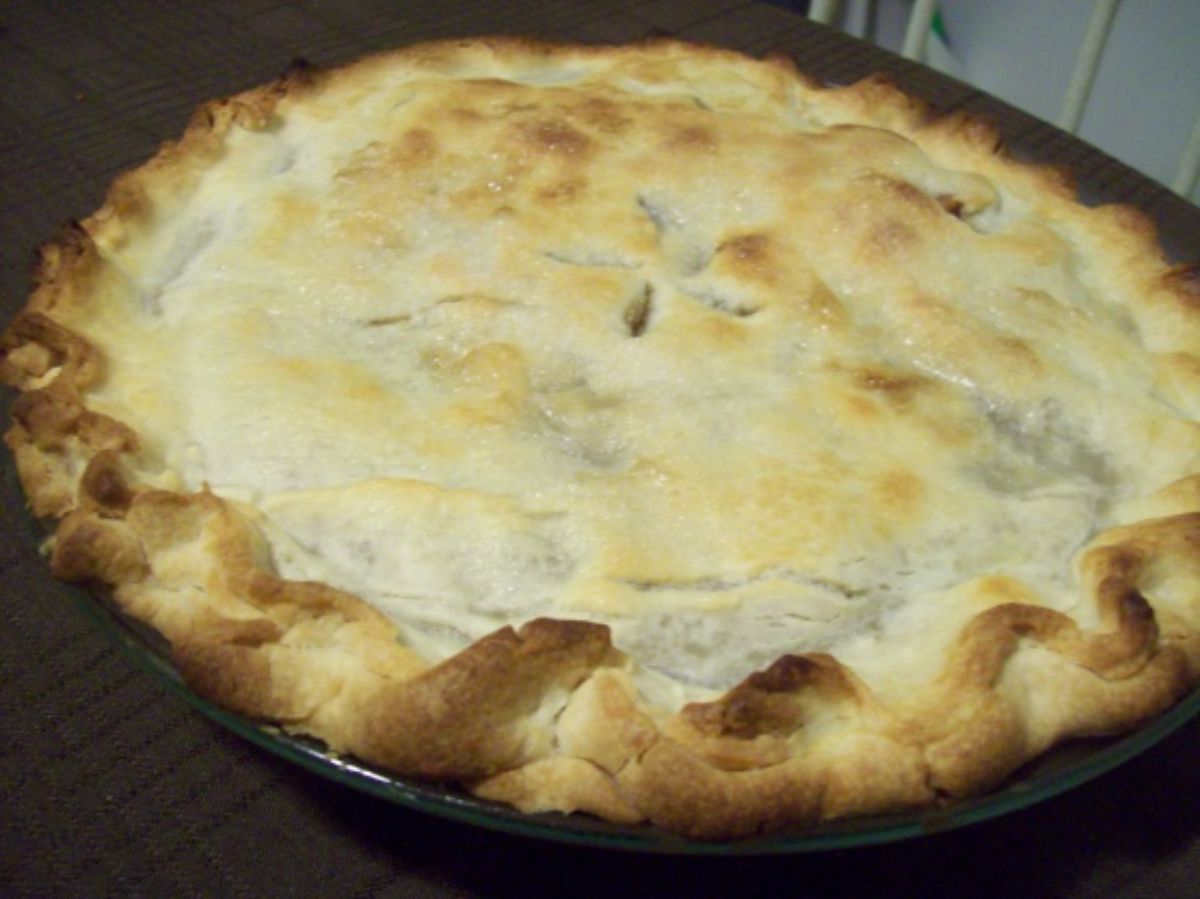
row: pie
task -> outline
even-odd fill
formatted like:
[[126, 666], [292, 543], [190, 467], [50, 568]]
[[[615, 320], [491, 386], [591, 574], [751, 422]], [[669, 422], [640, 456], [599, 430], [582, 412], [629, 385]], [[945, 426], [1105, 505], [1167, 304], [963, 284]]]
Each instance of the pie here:
[[169, 639], [175, 664], [198, 695], [405, 776], [449, 782], [524, 811], [581, 812], [703, 839], [732, 839], [840, 817], [935, 805], [994, 788], [1019, 766], [1066, 738], [1134, 729], [1173, 704], [1200, 679], [1200, 274], [1165, 262], [1148, 219], [1127, 206], [1082, 207], [1064, 174], [1010, 158], [991, 125], [962, 115], [938, 118], [880, 78], [825, 88], [786, 62], [674, 42], [599, 48], [483, 39], [418, 45], [326, 72], [300, 66], [273, 84], [201, 107], [180, 139], [114, 183], [101, 208], [42, 247], [32, 298], [3, 335], [3, 377], [18, 389], [7, 439], [34, 514], [57, 520], [49, 561], [55, 576], [96, 587]]

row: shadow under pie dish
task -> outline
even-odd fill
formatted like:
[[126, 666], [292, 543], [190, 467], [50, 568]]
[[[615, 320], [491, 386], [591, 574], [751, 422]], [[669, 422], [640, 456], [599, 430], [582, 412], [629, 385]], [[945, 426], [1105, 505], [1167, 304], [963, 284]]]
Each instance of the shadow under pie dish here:
[[197, 695], [404, 776], [450, 782], [527, 812], [576, 811], [701, 839], [732, 839], [837, 818], [921, 808], [987, 790], [1064, 738], [1134, 729], [1175, 703], [1197, 680], [1197, 298], [1196, 270], [1166, 265], [1147, 221], [1128, 207], [1082, 208], [1060, 174], [1009, 160], [989, 126], [962, 116], [931, 120], [917, 103], [877, 79], [834, 90], [809, 82], [785, 63], [676, 43], [598, 49], [487, 40], [419, 45], [325, 73], [299, 68], [275, 84], [202, 107], [182, 139], [115, 183], [101, 209], [42, 248], [34, 295], [4, 335], [3, 375], [20, 390], [7, 439], [34, 513], [59, 519], [50, 561], [56, 576], [103, 587], [122, 610], [167, 637], [175, 666]]

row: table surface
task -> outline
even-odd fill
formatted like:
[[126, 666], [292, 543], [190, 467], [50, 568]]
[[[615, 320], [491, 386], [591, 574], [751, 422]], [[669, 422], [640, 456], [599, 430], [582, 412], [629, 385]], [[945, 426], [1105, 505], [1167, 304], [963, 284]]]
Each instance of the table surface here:
[[[1024, 811], [957, 831], [895, 844], [785, 857], [723, 858], [650, 856], [550, 843], [478, 828], [388, 804], [295, 767], [213, 724], [140, 668], [83, 614], [72, 590], [50, 581], [5, 455], [0, 581], [5, 625], [0, 630], [0, 888], [3, 895], [367, 895], [450, 896], [788, 893], [794, 895], [912, 895], [1118, 897], [1196, 895], [1200, 872], [1200, 723], [1193, 722], [1150, 751], [1098, 780]], [[1172, 257], [1200, 259], [1200, 211], [1110, 158], [984, 94], [808, 21], [778, 5], [720, 0], [575, 0], [553, 3], [438, 2], [229, 0], [188, 4], [113, 0], [88, 3], [6, 0], [0, 9], [0, 321], [6, 321], [25, 300], [32, 248], [65, 221], [91, 212], [109, 181], [180, 131], [191, 108], [200, 101], [265, 82], [298, 56], [323, 65], [426, 38], [474, 34], [521, 34], [593, 42], [620, 42], [664, 33], [760, 53], [783, 51], [816, 76], [841, 83], [883, 69], [939, 110], [968, 109], [995, 119], [1016, 153], [1071, 168], [1086, 200], [1135, 203], [1156, 220]]]

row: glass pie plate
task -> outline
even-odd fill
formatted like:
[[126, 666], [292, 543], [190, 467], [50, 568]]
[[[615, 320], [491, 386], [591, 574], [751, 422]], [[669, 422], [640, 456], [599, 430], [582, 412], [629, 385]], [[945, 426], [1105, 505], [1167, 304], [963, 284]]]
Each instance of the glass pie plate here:
[[487, 828], [539, 839], [615, 849], [672, 854], [743, 855], [813, 852], [897, 841], [948, 831], [1023, 809], [1083, 784], [1141, 754], [1193, 719], [1200, 710], [1200, 690], [1193, 691], [1165, 713], [1135, 732], [1114, 737], [1069, 741], [1023, 767], [992, 793], [934, 808], [834, 821], [731, 843], [710, 843], [686, 840], [646, 825], [629, 826], [613, 824], [579, 814], [525, 814], [503, 805], [481, 800], [450, 786], [401, 777], [354, 759], [333, 754], [317, 741], [287, 734], [278, 728], [222, 709], [191, 692], [171, 663], [166, 641], [154, 631], [125, 615], [104, 597], [71, 588], [80, 608], [102, 631], [137, 662], [195, 708], [225, 728], [292, 763], [347, 786], [409, 808]]

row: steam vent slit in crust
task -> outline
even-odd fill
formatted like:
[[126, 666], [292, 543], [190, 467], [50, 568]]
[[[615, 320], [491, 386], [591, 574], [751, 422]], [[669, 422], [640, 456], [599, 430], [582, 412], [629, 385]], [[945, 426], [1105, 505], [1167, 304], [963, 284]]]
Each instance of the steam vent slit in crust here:
[[330, 71], [297, 69], [268, 86], [200, 107], [183, 136], [113, 184], [102, 208], [42, 246], [33, 295], [3, 336], [2, 374], [19, 392], [7, 437], [34, 514], [57, 520], [50, 561], [55, 576], [107, 590], [124, 611], [164, 634], [185, 680], [200, 696], [406, 776], [443, 780], [526, 811], [576, 811], [705, 839], [731, 839], [848, 816], [932, 805], [985, 791], [1064, 738], [1135, 729], [1180, 699], [1200, 673], [1199, 276], [1164, 260], [1149, 221], [1127, 206], [1081, 207], [1063, 173], [1011, 159], [990, 124], [962, 116], [936, 118], [880, 78], [827, 89], [778, 60], [671, 42], [600, 48], [495, 39], [421, 44]]

